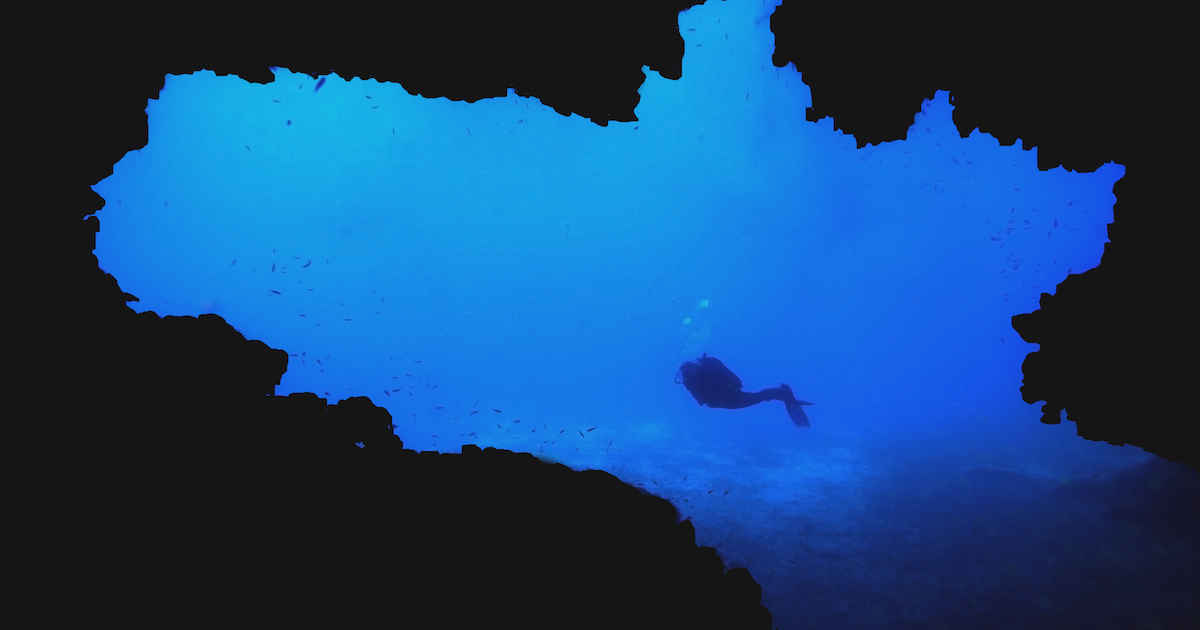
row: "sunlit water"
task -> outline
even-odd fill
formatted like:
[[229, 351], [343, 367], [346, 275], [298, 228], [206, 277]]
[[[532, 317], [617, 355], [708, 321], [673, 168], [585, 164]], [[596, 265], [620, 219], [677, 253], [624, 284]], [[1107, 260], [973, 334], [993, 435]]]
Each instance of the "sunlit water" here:
[[[769, 8], [731, 1], [680, 15], [686, 46], [683, 79], [669, 82], [648, 70], [635, 122], [601, 126], [516, 95], [467, 103], [411, 96], [399, 85], [330, 76], [324, 82], [280, 68], [269, 86], [206, 73], [169, 77], [159, 99], [148, 102], [150, 142], [125, 156], [94, 189], [106, 199], [96, 251], [101, 267], [141, 300], [130, 307], [163, 315], [219, 314], [246, 336], [292, 354], [277, 394], [312, 391], [333, 401], [363, 395], [390, 411], [407, 448], [456, 452], [464, 442], [534, 453], [576, 468], [600, 468], [672, 500], [728, 565], [750, 568], [779, 627], [933, 627], [990, 620], [998, 627], [1046, 627], [1116, 599], [1129, 618], [1144, 618], [1161, 607], [1133, 599], [1114, 576], [1160, 571], [1162, 549], [1097, 517], [1097, 507], [1040, 498], [1047, 489], [1149, 459], [1141, 449], [1082, 441], [1071, 423], [1041, 425], [1039, 408], [1020, 401], [1021, 361], [1033, 349], [1010, 328], [1012, 315], [1035, 310], [1040, 293], [1100, 262], [1122, 166], [1110, 164], [1091, 174], [1036, 169], [1036, 154], [974, 131], [960, 138], [946, 91], [923, 104], [905, 140], [857, 149], [855, 139], [803, 118], [811, 93], [793, 67], [773, 68]], [[811, 431], [794, 428], [778, 402], [731, 412], [700, 407], [672, 378], [680, 362], [704, 352], [719, 357], [754, 390], [787, 382], [810, 406]], [[1070, 576], [1108, 571], [1115, 584], [1061, 587]]]

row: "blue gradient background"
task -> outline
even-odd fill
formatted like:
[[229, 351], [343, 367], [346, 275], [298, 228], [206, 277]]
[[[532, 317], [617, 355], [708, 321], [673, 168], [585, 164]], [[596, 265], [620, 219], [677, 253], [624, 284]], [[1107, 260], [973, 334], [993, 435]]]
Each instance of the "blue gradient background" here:
[[[219, 314], [244, 335], [292, 354], [277, 395], [312, 391], [332, 401], [363, 395], [390, 411], [407, 448], [456, 452], [464, 442], [534, 453], [576, 468], [600, 468], [672, 500], [728, 565], [750, 568], [779, 627], [901, 627], [989, 619], [1033, 628], [1046, 619], [1085, 617], [1151, 619], [1168, 604], [1117, 586], [1063, 585], [1083, 574], [1150, 575], [1180, 552], [1103, 520], [1096, 508], [1074, 503], [1021, 503], [1067, 481], [1102, 476], [1152, 458], [1144, 450], [1081, 440], [1070, 423], [1042, 425], [1038, 408], [1020, 400], [1021, 361], [1032, 350], [1011, 328], [1011, 316], [1037, 309], [1039, 294], [1100, 262], [1122, 166], [1109, 163], [1094, 173], [1036, 169], [1036, 153], [954, 125], [948, 92], [924, 102], [904, 140], [861, 148], [826, 121], [804, 121], [811, 94], [794, 67], [774, 68], [767, 9], [731, 1], [684, 12], [678, 21], [687, 46], [682, 80], [667, 81], [647, 69], [635, 122], [601, 126], [516, 95], [467, 103], [409, 95], [400, 85], [330, 75], [317, 93], [315, 79], [280, 68], [269, 86], [204, 72], [168, 78], [159, 99], [148, 102], [149, 144], [126, 155], [94, 189], [106, 200], [95, 250], [101, 267], [141, 300], [130, 307], [163, 315]], [[808, 406], [812, 430], [796, 429], [778, 402], [736, 411], [701, 408], [672, 378], [680, 362], [704, 352], [719, 357], [753, 390], [788, 382]]]

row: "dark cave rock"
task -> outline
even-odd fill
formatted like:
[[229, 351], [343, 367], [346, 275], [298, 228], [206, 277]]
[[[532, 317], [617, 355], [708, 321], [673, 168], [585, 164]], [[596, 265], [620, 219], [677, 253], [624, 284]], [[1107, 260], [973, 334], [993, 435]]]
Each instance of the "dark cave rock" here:
[[[440, 627], [515, 622], [537, 627], [771, 627], [756, 586], [745, 570], [725, 570], [714, 549], [696, 548], [691, 523], [674, 524], [674, 508], [602, 473], [578, 473], [522, 455], [489, 450], [455, 455], [415, 454], [384, 429], [385, 417], [359, 401], [330, 406], [313, 395], [269, 396], [286, 366], [287, 353], [241, 337], [218, 317], [177, 318], [131, 313], [123, 292], [92, 256], [101, 200], [90, 190], [124, 154], [147, 144], [146, 98], [157, 98], [165, 74], [206, 69], [255, 81], [272, 81], [267, 65], [400, 82], [412, 93], [471, 101], [504, 94], [508, 87], [597, 122], [633, 120], [644, 64], [672, 79], [686, 71], [674, 15], [692, 3], [580, 4], [535, 28], [511, 5], [426, 7], [408, 27], [333, 7], [283, 14], [247, 5], [236, 19], [200, 11], [183, 23], [121, 12], [30, 20], [34, 36], [48, 42], [68, 42], [88, 58], [65, 79], [58, 51], [32, 54], [20, 126], [40, 134], [25, 161], [36, 177], [23, 188], [43, 191], [31, 225], [13, 229], [29, 252], [9, 293], [36, 301], [16, 327], [23, 396], [36, 402], [9, 422], [12, 444], [32, 444], [16, 507], [26, 523], [15, 540], [37, 560], [24, 569], [24, 587], [45, 602], [46, 619], [165, 621], [240, 618], [274, 622], [436, 618]], [[772, 19], [778, 66], [793, 60], [813, 91], [813, 117], [827, 115], [862, 144], [902, 137], [924, 98], [941, 88], [953, 91], [956, 124], [1038, 148], [1039, 166], [1091, 170], [1107, 159], [1127, 165], [1105, 259], [1098, 269], [1068, 278], [1036, 313], [1017, 317], [1013, 326], [1042, 348], [1026, 362], [1025, 400], [1065, 409], [1085, 437], [1135, 445], [1196, 468], [1196, 449], [1178, 355], [1190, 353], [1183, 308], [1189, 232], [1174, 226], [1191, 193], [1171, 145], [1190, 125], [1179, 60], [1188, 39], [1147, 9], [1087, 16], [1087, 24], [1043, 23], [1028, 33], [1003, 15], [946, 40], [943, 24], [862, 11], [856, 6], [787, 3]], [[1153, 45], [1123, 46], [1148, 26], [1160, 32]], [[513, 34], [525, 42], [523, 54], [496, 56]], [[1152, 99], [1153, 119], [1132, 110], [1132, 99]], [[956, 50], [954, 55], [925, 56], [931, 41]], [[1013, 32], [1026, 32], [1026, 44], [1012, 44]], [[1105, 80], [1121, 84], [1101, 95]]]

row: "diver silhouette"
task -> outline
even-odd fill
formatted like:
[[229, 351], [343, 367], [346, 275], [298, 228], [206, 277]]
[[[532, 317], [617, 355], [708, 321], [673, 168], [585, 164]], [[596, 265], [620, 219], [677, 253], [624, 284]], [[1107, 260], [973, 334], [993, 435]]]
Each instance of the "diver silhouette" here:
[[744, 408], [764, 401], [777, 400], [783, 401], [789, 416], [797, 427], [809, 428], [810, 424], [803, 409], [803, 405], [812, 405], [813, 403], [796, 399], [790, 387], [786, 384], [756, 392], [742, 391], [742, 381], [719, 360], [704, 354], [695, 361], [686, 361], [681, 365], [675, 382], [683, 384], [701, 406], [706, 405], [712, 408], [737, 409]]

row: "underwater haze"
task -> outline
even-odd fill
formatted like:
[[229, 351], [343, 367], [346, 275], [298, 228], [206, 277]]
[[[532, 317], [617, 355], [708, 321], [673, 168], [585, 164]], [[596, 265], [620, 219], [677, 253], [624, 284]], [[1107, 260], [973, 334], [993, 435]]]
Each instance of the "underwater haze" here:
[[[407, 449], [457, 452], [467, 443], [526, 452], [578, 469], [599, 468], [671, 501], [695, 524], [698, 544], [716, 547], [728, 567], [748, 567], [778, 628], [1155, 628], [1198, 617], [1198, 538], [1156, 518], [1121, 518], [1089, 485], [1147, 470], [1153, 481], [1180, 473], [1139, 448], [1083, 440], [1070, 422], [1044, 426], [1039, 407], [1020, 400], [1021, 362], [1034, 350], [1011, 329], [1011, 316], [1036, 310], [1040, 294], [1100, 263], [1123, 165], [1107, 164], [1093, 173], [1036, 169], [1036, 153], [954, 125], [947, 91], [922, 104], [904, 140], [860, 148], [828, 120], [806, 122], [811, 93], [793, 66], [774, 68], [768, 8], [749, 1], [698, 6], [678, 16], [686, 46], [682, 80], [668, 81], [647, 69], [635, 122], [600, 125], [515, 94], [471, 103], [411, 95], [399, 84], [330, 75], [316, 78], [279, 68], [268, 86], [206, 72], [168, 77], [159, 98], [148, 102], [149, 143], [127, 154], [94, 189], [105, 199], [95, 251], [100, 266], [140, 300], [129, 307], [162, 315], [219, 314], [242, 334], [288, 352], [291, 360], [276, 393], [313, 392], [331, 402], [362, 395], [388, 410]], [[778, 401], [735, 410], [702, 407], [674, 377], [682, 362], [703, 354], [718, 357], [754, 391], [787, 382], [806, 406], [811, 429], [797, 428]]]

